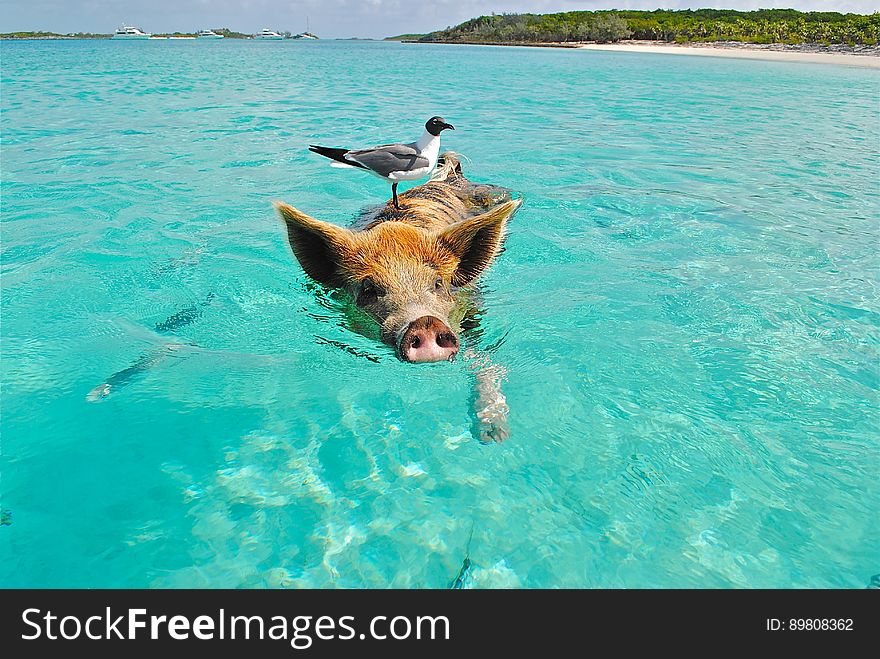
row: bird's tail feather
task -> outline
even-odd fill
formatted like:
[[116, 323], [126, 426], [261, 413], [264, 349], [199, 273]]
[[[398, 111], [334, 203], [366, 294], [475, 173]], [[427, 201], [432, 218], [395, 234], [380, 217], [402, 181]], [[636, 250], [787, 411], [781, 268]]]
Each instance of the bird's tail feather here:
[[362, 164], [345, 159], [345, 155], [348, 151], [347, 149], [326, 147], [314, 145], [310, 145], [308, 150], [323, 156], [349, 167], [355, 167], [364, 168]]

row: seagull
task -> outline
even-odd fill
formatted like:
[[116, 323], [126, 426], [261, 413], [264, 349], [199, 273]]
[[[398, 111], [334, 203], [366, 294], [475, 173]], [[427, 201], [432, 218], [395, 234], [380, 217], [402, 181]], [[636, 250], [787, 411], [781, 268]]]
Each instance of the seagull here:
[[397, 186], [400, 181], [408, 181], [420, 179], [429, 174], [436, 167], [440, 146], [440, 133], [446, 129], [454, 130], [454, 126], [446, 122], [442, 117], [435, 116], [427, 121], [423, 135], [415, 142], [383, 145], [363, 150], [352, 150], [311, 145], [308, 150], [336, 161], [330, 166], [358, 168], [364, 169], [385, 180], [391, 182], [394, 206], [399, 209]]

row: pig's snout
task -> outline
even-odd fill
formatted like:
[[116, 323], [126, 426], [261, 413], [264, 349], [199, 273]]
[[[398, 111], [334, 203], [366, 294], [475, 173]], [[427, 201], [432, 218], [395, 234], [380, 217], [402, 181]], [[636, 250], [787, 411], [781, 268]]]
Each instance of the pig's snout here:
[[454, 359], [459, 349], [459, 341], [457, 336], [447, 325], [437, 318], [432, 316], [423, 316], [409, 323], [401, 337], [398, 348], [399, 355], [404, 361], [413, 362], [433, 362]]

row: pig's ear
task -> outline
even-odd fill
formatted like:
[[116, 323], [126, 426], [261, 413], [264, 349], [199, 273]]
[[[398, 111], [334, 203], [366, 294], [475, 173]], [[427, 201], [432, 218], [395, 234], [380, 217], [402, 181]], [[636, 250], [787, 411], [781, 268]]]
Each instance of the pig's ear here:
[[493, 260], [500, 250], [505, 233], [507, 221], [521, 204], [520, 200], [506, 202], [497, 206], [488, 212], [460, 222], [444, 230], [439, 236], [439, 240], [459, 258], [459, 263], [453, 276], [452, 283], [456, 286], [470, 285]]
[[350, 231], [313, 218], [282, 202], [273, 202], [285, 223], [289, 244], [306, 274], [319, 283], [328, 286], [340, 286], [343, 280], [341, 265], [350, 244]]

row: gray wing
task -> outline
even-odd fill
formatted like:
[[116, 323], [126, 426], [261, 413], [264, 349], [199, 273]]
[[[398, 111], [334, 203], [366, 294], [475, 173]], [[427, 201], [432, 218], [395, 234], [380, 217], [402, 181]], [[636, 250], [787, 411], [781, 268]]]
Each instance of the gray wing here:
[[409, 144], [391, 144], [368, 149], [347, 152], [344, 157], [348, 160], [352, 160], [383, 176], [388, 176], [391, 172], [406, 171], [430, 166], [428, 159], [421, 155], [414, 143]]

